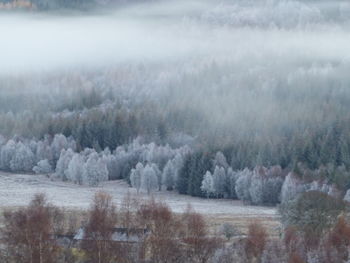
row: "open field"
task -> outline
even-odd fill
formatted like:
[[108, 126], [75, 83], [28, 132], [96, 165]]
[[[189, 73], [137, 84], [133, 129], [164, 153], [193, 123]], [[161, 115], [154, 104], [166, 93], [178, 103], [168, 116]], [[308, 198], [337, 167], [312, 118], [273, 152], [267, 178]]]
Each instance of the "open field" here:
[[[44, 175], [34, 175], [18, 174], [0, 173], [0, 207], [2, 208], [23, 206], [28, 204], [29, 201], [35, 193], [45, 193], [51, 203], [68, 210], [87, 210], [94, 194], [98, 191], [102, 190], [112, 195], [116, 204], [119, 204], [128, 191], [133, 194], [136, 194], [136, 190], [130, 187], [123, 181], [111, 181], [102, 183], [97, 187], [80, 186], [69, 182], [56, 181], [51, 179]], [[234, 224], [240, 228], [243, 232], [248, 224], [254, 220], [259, 220], [269, 229], [271, 233], [275, 233], [279, 225], [277, 216], [276, 209], [272, 207], [244, 206], [241, 201], [233, 200], [226, 200], [204, 199], [182, 195], [172, 192], [163, 191], [154, 193], [154, 198], [167, 203], [174, 212], [180, 213], [184, 211], [189, 204], [193, 207], [195, 211], [204, 215], [214, 230], [226, 221]], [[146, 194], [140, 193], [141, 198], [149, 198]]]

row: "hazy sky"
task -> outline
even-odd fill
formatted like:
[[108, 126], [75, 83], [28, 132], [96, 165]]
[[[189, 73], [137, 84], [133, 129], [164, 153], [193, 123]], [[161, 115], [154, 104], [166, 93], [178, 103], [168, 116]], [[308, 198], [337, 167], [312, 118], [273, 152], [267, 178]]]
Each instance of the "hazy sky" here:
[[231, 61], [245, 66], [273, 63], [288, 65], [301, 62], [314, 63], [348, 63], [350, 58], [350, 47], [349, 4], [343, 1], [326, 2], [322, 1], [316, 5], [309, 1], [302, 2], [292, 1], [262, 1], [258, 4], [254, 1], [231, 1], [227, 3], [220, 1], [174, 1], [158, 4], [144, 4], [121, 9], [109, 13], [67, 16], [32, 14], [0, 15], [0, 73], [36, 70], [50, 70], [77, 66], [92, 67], [118, 63], [134, 63], [152, 61], [161, 63], [205, 58], [221, 61]]

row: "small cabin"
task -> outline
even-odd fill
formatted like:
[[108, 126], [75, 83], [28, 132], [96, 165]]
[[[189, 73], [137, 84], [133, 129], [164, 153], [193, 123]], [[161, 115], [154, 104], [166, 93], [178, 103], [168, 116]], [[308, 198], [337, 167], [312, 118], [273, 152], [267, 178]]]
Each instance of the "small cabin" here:
[[[113, 229], [113, 233], [109, 241], [113, 243], [114, 248], [119, 252], [119, 256], [124, 259], [128, 262], [144, 262], [146, 253], [145, 248], [145, 241], [149, 232], [149, 229], [139, 228], [127, 228], [117, 227]], [[77, 231], [72, 240], [72, 247], [76, 247], [76, 248], [80, 247], [82, 241], [85, 240], [85, 231], [83, 227]]]
[[[112, 242], [131, 243], [139, 243], [143, 242], [147, 235], [149, 231], [147, 229], [141, 228], [123, 228], [119, 227], [121, 228], [114, 228], [114, 231], [112, 235], [111, 240]], [[83, 227], [81, 227], [73, 237], [73, 241], [78, 242], [84, 240], [85, 231]]]

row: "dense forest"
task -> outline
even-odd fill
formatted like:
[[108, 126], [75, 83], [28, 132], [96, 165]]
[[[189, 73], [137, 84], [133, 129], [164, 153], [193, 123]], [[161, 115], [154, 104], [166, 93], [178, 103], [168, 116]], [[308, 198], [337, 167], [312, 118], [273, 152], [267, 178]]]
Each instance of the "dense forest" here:
[[24, 9], [41, 11], [62, 10], [62, 9], [69, 10], [81, 10], [85, 11], [100, 7], [120, 6], [131, 2], [133, 3], [144, 2], [148, 0], [135, 0], [131, 1], [125, 0], [0, 0], [0, 8], [7, 9]]
[[[4, 203], [0, 207], [0, 263], [112, 263], [116, 262], [185, 263], [350, 263], [350, 48], [350, 3], [346, 0], [20, 0], [0, 0], [0, 165], [1, 189], [12, 188], [0, 196]], [[33, 189], [47, 190], [48, 184], [70, 189], [55, 194], [74, 191], [74, 195], [96, 193], [89, 209], [65, 210], [50, 203], [49, 197], [39, 193], [25, 206], [7, 207], [7, 200], [28, 196], [28, 181]], [[171, 210], [171, 199], [189, 200], [189, 195], [202, 204], [207, 212], [221, 203], [229, 204], [219, 212], [231, 207], [237, 214], [198, 214], [190, 206], [180, 214]], [[122, 201], [105, 192], [96, 192], [99, 187], [105, 190], [107, 184], [111, 192], [133, 188]], [[225, 221], [234, 216], [246, 229]], [[154, 197], [170, 197], [168, 204], [157, 201]], [[272, 230], [265, 225], [274, 223], [279, 226]], [[248, 221], [260, 217], [265, 222]], [[247, 207], [242, 205], [266, 206], [262, 207]]]
[[[1, 145], [0, 166], [3, 171], [47, 173], [54, 177], [80, 184], [95, 185], [104, 180], [125, 179], [134, 187], [148, 192], [165, 189], [196, 196], [219, 198], [237, 198], [255, 204], [275, 204], [283, 201], [285, 184], [294, 184], [296, 193], [317, 189], [343, 198], [350, 187], [350, 127], [349, 114], [350, 96], [348, 71], [349, 63], [346, 47], [349, 39], [343, 35], [349, 28], [349, 5], [340, 0], [326, 6], [321, 1], [282, 1], [278, 3], [268, 2], [255, 5], [251, 2], [219, 3], [203, 2], [197, 5], [185, 5], [170, 19], [166, 19], [158, 13], [180, 6], [172, 1], [160, 4], [152, 1], [146, 4], [129, 4], [100, 18], [105, 31], [93, 26], [95, 22], [93, 14], [87, 17], [45, 17], [34, 12], [24, 15], [25, 25], [16, 29], [20, 33], [30, 29], [37, 36], [49, 28], [40, 22], [43, 17], [47, 20], [56, 48], [50, 49], [51, 42], [43, 37], [26, 39], [19, 33], [16, 43], [28, 41], [27, 45], [13, 46], [4, 56], [10, 63], [0, 63], [0, 123]], [[91, 24], [90, 35], [99, 34], [99, 42], [88, 43], [94, 39], [61, 33], [70, 28], [79, 36]], [[46, 45], [50, 53], [44, 52], [40, 60], [40, 51], [30, 52], [28, 47]], [[18, 17], [4, 16], [4, 27], [18, 23]], [[5, 32], [3, 47], [14, 37]], [[149, 31], [153, 33], [151, 39], [138, 35]], [[113, 29], [118, 28], [119, 37], [110, 36]], [[92, 52], [96, 43], [101, 45], [99, 52]], [[91, 54], [91, 60], [82, 59], [86, 54]], [[316, 48], [312, 47], [318, 41], [324, 44]], [[336, 41], [325, 38], [331, 33]], [[39, 8], [43, 2], [32, 1]], [[288, 9], [288, 20], [282, 17]], [[253, 12], [254, 16], [245, 15], [247, 11]], [[144, 40], [142, 48], [136, 44]], [[78, 59], [75, 65], [71, 57]]]

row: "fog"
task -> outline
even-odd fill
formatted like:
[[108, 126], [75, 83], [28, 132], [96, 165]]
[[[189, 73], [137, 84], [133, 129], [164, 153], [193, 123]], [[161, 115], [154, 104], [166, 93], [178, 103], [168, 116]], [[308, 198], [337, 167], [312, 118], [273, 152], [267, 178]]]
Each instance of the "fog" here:
[[[323, 198], [327, 195], [349, 201], [350, 183], [350, 0], [122, 0], [87, 0], [92, 6], [101, 2], [119, 2], [113, 8], [101, 7], [88, 11], [74, 8], [85, 2], [80, 0], [60, 1], [49, 0], [55, 3], [68, 3], [69, 10], [42, 7], [29, 10], [0, 10], [0, 171], [16, 173], [37, 173], [54, 183], [57, 179], [93, 186], [108, 180], [123, 179], [139, 191], [173, 190], [193, 196], [238, 199], [255, 205], [296, 204], [292, 199], [305, 191], [321, 191]], [[44, 185], [35, 179], [24, 180], [22, 176], [14, 179], [44, 189]]]
[[349, 60], [350, 27], [349, 23], [350, 5], [343, 1], [326, 2], [322, 1], [257, 1], [196, 1], [169, 1], [126, 6], [118, 9], [87, 14], [62, 15], [41, 13], [1, 15], [0, 20], [0, 73], [38, 72], [80, 67], [90, 68], [130, 63], [160, 63], [187, 62], [193, 60], [211, 60], [219, 63], [228, 61], [239, 65], [244, 69], [259, 65], [268, 68], [275, 63], [279, 64], [278, 70], [301, 63], [343, 63], [347, 64]]
[[[39, 10], [0, 13], [0, 136], [0, 144], [11, 138], [15, 141], [44, 140], [46, 144], [56, 135], [62, 134], [77, 143], [77, 152], [92, 147], [98, 152], [107, 147], [113, 151], [119, 146], [130, 148], [134, 139], [153, 145], [186, 146], [193, 150], [215, 153], [220, 150], [226, 155], [233, 169], [242, 169], [262, 164], [267, 167], [277, 164], [289, 169], [302, 162], [315, 169], [328, 164], [350, 168], [350, 74], [350, 5], [347, 1], [297, 0], [202, 0], [180, 1], [176, 0], [146, 1], [140, 4], [129, 4], [86, 11]], [[127, 176], [136, 163], [130, 163], [123, 173]]]
[[[66, 110], [68, 104], [70, 110], [88, 106], [76, 91], [96, 89], [102, 97], [101, 108], [111, 98], [110, 93], [131, 112], [140, 110], [137, 105], [147, 102], [155, 103], [155, 109], [145, 113], [148, 117], [169, 122], [169, 128], [195, 136], [202, 133], [211, 133], [215, 139], [223, 139], [222, 134], [229, 134], [229, 139], [262, 134], [272, 136], [292, 130], [299, 134], [312, 127], [325, 129], [348, 114], [350, 102], [350, 44], [350, 4], [345, 1], [289, 1], [263, 0], [207, 1], [203, 0], [181, 1], [170, 0], [120, 6], [112, 9], [75, 13], [46, 12], [0, 13], [0, 61], [2, 112], [22, 112]], [[49, 94], [40, 100], [34, 96], [22, 98], [24, 94], [40, 92]], [[15, 124], [13, 130], [20, 134], [25, 134], [26, 128], [18, 128]], [[13, 102], [24, 101], [18, 105], [10, 102], [6, 94], [14, 94]], [[42, 136], [46, 126], [31, 133]], [[4, 129], [9, 135], [12, 130]]]

